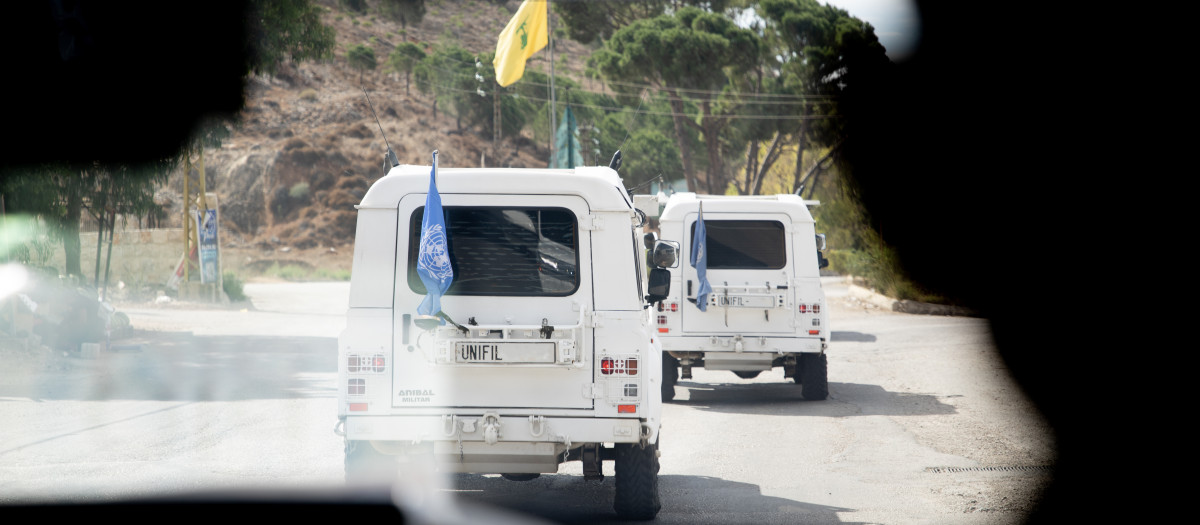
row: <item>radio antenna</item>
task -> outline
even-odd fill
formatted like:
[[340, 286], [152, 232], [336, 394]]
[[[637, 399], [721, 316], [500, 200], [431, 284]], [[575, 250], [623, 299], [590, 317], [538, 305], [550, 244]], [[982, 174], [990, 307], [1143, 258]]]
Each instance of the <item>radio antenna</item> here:
[[365, 88], [366, 87], [359, 86], [362, 90], [374, 117], [380, 130], [387, 147], [387, 155], [384, 161], [390, 163], [390, 165], [385, 165], [384, 173], [386, 174], [391, 168], [399, 165], [398, 160], [387, 139], [384, 131], [382, 127]]

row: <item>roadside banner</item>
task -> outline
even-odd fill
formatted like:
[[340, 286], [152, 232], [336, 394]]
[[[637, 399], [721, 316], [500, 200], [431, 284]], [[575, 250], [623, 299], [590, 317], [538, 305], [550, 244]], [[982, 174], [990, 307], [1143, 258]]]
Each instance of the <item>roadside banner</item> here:
[[218, 283], [220, 274], [218, 234], [216, 209], [208, 209], [206, 210], [197, 210], [196, 214], [197, 228], [197, 235], [199, 247], [199, 263], [201, 283]]

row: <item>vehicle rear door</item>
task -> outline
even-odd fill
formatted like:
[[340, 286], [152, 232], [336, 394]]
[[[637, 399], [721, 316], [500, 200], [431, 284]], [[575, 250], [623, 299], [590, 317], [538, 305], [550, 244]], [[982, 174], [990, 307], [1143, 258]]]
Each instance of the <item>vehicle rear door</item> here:
[[578, 196], [441, 194], [455, 279], [441, 301], [444, 312], [467, 330], [443, 329], [435, 333], [416, 328], [412, 320], [426, 292], [415, 270], [425, 194], [408, 195], [399, 202], [396, 283], [396, 327], [393, 407], [528, 408], [592, 409], [594, 401], [587, 395], [593, 376], [591, 353], [593, 334], [588, 322], [593, 306], [590, 232], [579, 225], [590, 214], [587, 202]]
[[706, 212], [704, 216], [708, 251], [707, 278], [712, 289], [707, 310], [703, 312], [693, 303], [699, 286], [696, 269], [689, 264], [697, 216], [694, 212], [684, 218], [683, 254], [685, 258], [682, 268], [684, 291], [690, 302], [683, 307], [682, 326], [685, 333], [738, 334], [756, 334], [790, 333], [794, 331], [789, 288], [793, 274], [792, 224], [789, 216], [779, 213], [720, 213]]

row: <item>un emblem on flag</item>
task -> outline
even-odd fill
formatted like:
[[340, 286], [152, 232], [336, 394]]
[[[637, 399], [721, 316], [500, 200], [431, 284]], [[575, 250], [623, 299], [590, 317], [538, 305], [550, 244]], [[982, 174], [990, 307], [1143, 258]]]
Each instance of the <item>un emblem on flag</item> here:
[[433, 224], [424, 230], [418, 257], [418, 268], [435, 278], [443, 281], [453, 275], [446, 238], [440, 224]]

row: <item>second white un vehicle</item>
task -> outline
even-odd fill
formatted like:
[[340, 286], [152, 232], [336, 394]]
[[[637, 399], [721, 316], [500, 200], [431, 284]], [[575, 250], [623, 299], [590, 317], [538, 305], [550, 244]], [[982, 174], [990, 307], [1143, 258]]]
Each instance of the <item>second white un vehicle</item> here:
[[[711, 370], [728, 370], [745, 379], [778, 366], [801, 387], [805, 400], [824, 400], [828, 394], [826, 353], [829, 341], [828, 310], [818, 271], [828, 264], [822, 253], [825, 237], [815, 233], [815, 222], [807, 207], [812, 203], [794, 195], [746, 196], [713, 196], [677, 192], [666, 199], [658, 224], [663, 238], [680, 240], [684, 262], [671, 268], [670, 296], [655, 305], [655, 325], [664, 350], [662, 398], [671, 401], [678, 378], [690, 379], [692, 368], [701, 367]], [[701, 280], [698, 268], [689, 263], [701, 216], [706, 232], [704, 243], [706, 279], [712, 292], [700, 297]], [[646, 204], [652, 215], [658, 207]], [[647, 198], [662, 203], [663, 196]]]

